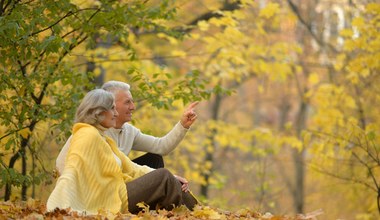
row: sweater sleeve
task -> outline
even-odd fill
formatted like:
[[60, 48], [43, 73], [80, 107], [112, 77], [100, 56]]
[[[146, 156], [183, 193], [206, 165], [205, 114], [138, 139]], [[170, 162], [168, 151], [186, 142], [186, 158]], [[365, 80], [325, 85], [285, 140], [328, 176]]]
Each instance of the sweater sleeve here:
[[66, 156], [70, 146], [70, 142], [72, 138], [72, 135], [71, 135], [61, 150], [56, 160], [56, 168], [58, 171], [60, 176], [62, 174], [65, 164], [65, 162]]
[[161, 137], [156, 137], [149, 135], [145, 134], [138, 130], [137, 134], [135, 136], [133, 143], [132, 149], [134, 150], [153, 153], [161, 155], [166, 155], [173, 151], [183, 139], [187, 133], [188, 129], [184, 128], [179, 121], [173, 128], [172, 130], [168, 132], [165, 136]]
[[130, 160], [130, 158], [126, 156], [123, 152], [118, 149], [115, 143], [112, 138], [107, 137], [107, 141], [110, 145], [112, 149], [113, 152], [121, 159], [122, 163], [122, 171], [124, 175], [124, 181], [127, 182], [131, 181], [148, 173], [155, 170], [147, 166], [142, 166], [137, 164]]

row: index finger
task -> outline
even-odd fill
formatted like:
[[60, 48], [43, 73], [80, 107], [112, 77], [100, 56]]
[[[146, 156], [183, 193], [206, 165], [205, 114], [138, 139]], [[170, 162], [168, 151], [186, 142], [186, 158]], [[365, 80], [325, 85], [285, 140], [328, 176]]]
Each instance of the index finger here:
[[187, 110], [195, 108], [199, 103], [199, 101], [198, 101], [191, 103], [187, 108]]

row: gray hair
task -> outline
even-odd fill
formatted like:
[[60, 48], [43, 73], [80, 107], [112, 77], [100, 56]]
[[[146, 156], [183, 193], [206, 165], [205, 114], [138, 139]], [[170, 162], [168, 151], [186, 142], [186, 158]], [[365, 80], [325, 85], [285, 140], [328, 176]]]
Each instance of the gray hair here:
[[110, 92], [106, 91], [102, 89], [94, 89], [86, 94], [76, 111], [75, 123], [86, 123], [94, 126], [99, 129], [103, 130], [100, 123], [103, 119], [100, 114], [105, 111], [112, 109], [114, 102], [114, 95]]
[[126, 83], [119, 81], [109, 81], [105, 83], [104, 83], [101, 89], [108, 91], [114, 94], [116, 94], [116, 92], [121, 91], [119, 90], [126, 91], [130, 91], [130, 85]]

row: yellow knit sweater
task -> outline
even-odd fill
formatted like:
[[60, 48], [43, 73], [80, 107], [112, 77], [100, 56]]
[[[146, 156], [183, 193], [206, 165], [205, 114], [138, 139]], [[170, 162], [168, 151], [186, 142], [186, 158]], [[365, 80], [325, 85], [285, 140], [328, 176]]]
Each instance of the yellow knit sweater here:
[[[111, 138], [107, 137], [103, 138], [97, 129], [89, 124], [78, 123], [73, 126], [73, 137], [71, 142], [71, 146], [66, 157], [65, 166], [61, 175], [58, 179], [56, 185], [47, 202], [47, 209], [52, 210], [57, 207], [62, 209], [70, 207], [73, 211], [85, 212], [89, 214], [94, 214], [101, 210], [107, 210], [115, 213], [128, 211], [128, 203], [126, 183], [143, 175], [153, 170], [146, 166], [140, 166], [134, 163], [117, 148], [115, 143]], [[122, 161], [121, 168], [117, 163], [114, 154]]]

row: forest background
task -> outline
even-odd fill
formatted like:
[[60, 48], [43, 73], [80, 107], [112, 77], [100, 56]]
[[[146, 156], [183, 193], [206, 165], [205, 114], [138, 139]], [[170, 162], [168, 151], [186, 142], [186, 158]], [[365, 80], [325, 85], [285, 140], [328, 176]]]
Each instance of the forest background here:
[[34, 198], [45, 202], [54, 186], [54, 165], [56, 156], [70, 133], [75, 109], [86, 91], [99, 86], [107, 80], [121, 80], [130, 84], [137, 107], [132, 123], [144, 132], [157, 136], [165, 135], [179, 119], [185, 105], [199, 99], [198, 118], [179, 147], [165, 158], [168, 169], [191, 180], [191, 189], [206, 204], [228, 210], [248, 209], [279, 214], [304, 213], [320, 209], [324, 212], [323, 219], [377, 219], [380, 212], [380, 73], [380, 5], [378, 1], [364, 0], [297, 0], [271, 1], [267, 0], [153, 1], [118, 1], [92, 0], [20, 1], [0, 0], [0, 175], [1, 199], [10, 200]]

